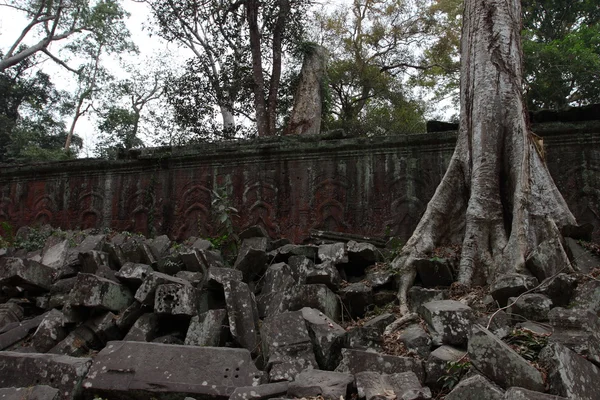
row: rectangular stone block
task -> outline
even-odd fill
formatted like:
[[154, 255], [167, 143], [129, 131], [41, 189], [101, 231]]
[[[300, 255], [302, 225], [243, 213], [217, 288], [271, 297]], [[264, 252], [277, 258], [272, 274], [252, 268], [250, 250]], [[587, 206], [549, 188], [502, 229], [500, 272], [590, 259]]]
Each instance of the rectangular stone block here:
[[260, 384], [263, 378], [263, 373], [257, 369], [247, 349], [202, 347], [136, 342], [111, 342], [97, 356], [87, 378], [83, 384], [88, 399], [96, 395], [103, 398], [147, 400], [151, 398], [164, 399], [191, 397], [195, 399], [228, 399], [237, 387], [254, 386]]
[[18, 387], [4, 388], [0, 389], [0, 399], [5, 400], [60, 400], [60, 395], [59, 390], [46, 385], [37, 385], [39, 386], [25, 387]]
[[60, 393], [59, 399], [76, 399], [81, 389], [81, 383], [91, 364], [92, 360], [88, 358], [77, 358], [60, 355], [32, 353], [0, 352], [0, 387], [6, 388], [13, 387], [28, 387], [38, 385], [48, 385], [58, 389]]
[[0, 285], [14, 287], [19, 286], [31, 292], [40, 292], [50, 290], [53, 280], [53, 275], [55, 271], [52, 268], [34, 261], [17, 258], [12, 258], [8, 257], [0, 261]]
[[98, 308], [118, 312], [128, 307], [133, 301], [133, 297], [128, 288], [113, 281], [90, 274], [80, 273], [77, 277], [77, 281], [73, 289], [70, 294], [70, 303], [74, 306], [83, 306], [93, 308]]

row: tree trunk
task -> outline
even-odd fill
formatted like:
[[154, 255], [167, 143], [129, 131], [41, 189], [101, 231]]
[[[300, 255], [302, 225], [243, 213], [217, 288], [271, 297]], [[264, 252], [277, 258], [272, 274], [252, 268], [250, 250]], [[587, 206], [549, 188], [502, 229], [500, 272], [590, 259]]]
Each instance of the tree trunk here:
[[322, 108], [323, 102], [323, 78], [326, 72], [328, 53], [327, 49], [321, 46], [317, 46], [313, 51], [305, 56], [300, 76], [300, 81], [294, 97], [294, 103], [288, 126], [285, 133], [288, 134], [298, 134], [307, 135], [320, 133]]
[[527, 115], [522, 97], [521, 9], [519, 0], [467, 0], [465, 5], [461, 49], [460, 127], [456, 148], [447, 171], [412, 236], [404, 247], [400, 256], [393, 261], [393, 267], [401, 270], [401, 282], [398, 297], [405, 312], [407, 291], [415, 279], [414, 259], [428, 256], [436, 246], [462, 242], [458, 281], [464, 285], [491, 283], [500, 274], [525, 271], [525, 259], [542, 241], [558, 237], [560, 228], [576, 222], [562, 196], [556, 187], [541, 157], [527, 128]]
[[248, 0], [245, 5], [246, 9], [246, 16], [249, 27], [250, 46], [252, 59], [253, 83], [254, 99], [258, 136], [270, 136], [267, 108], [264, 91], [265, 87], [264, 82], [264, 75], [262, 63], [262, 57], [260, 45], [260, 33], [258, 25], [259, 0]]

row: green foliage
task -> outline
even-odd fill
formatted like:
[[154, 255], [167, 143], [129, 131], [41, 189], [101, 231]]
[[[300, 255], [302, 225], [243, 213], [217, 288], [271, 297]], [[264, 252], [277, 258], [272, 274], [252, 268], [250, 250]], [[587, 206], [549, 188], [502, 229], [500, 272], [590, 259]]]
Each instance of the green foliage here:
[[49, 229], [39, 229], [29, 228], [25, 237], [17, 237], [12, 246], [18, 249], [24, 249], [29, 252], [39, 250], [43, 248], [47, 239], [55, 232]]
[[238, 216], [238, 210], [231, 205], [230, 199], [225, 189], [221, 188], [218, 188], [212, 191], [211, 211], [216, 223], [218, 235], [216, 237], [207, 239], [217, 248], [222, 249], [227, 248], [228, 250], [235, 251], [238, 240], [232, 220]]
[[448, 363], [448, 367], [445, 375], [441, 376], [437, 381], [442, 383], [442, 390], [448, 391], [452, 390], [469, 371], [472, 365], [470, 361], [461, 359], [455, 362]]
[[548, 343], [548, 335], [537, 334], [534, 332], [527, 329], [515, 329], [503, 340], [508, 344], [520, 355], [525, 359], [529, 361], [537, 361], [540, 352]]

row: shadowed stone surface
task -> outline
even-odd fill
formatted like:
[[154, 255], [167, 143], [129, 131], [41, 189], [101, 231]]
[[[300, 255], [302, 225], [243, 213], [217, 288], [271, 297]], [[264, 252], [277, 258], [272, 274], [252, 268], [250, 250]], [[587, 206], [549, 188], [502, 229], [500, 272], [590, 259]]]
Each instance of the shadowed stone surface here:
[[390, 374], [413, 371], [418, 378], [420, 382], [424, 381], [425, 375], [422, 361], [414, 358], [394, 356], [358, 350], [348, 349], [342, 349], [342, 360], [336, 369], [339, 372], [347, 372], [353, 374], [366, 371], [373, 371], [385, 374]]
[[74, 399], [80, 391], [82, 379], [88, 371], [92, 361], [88, 358], [77, 358], [59, 355], [30, 353], [0, 352], [0, 387], [27, 387], [37, 385], [50, 385], [60, 390], [60, 399], [68, 400]]
[[225, 342], [227, 330], [226, 326], [228, 323], [227, 314], [226, 310], [221, 309], [219, 310], [210, 310], [197, 316], [192, 317], [185, 339], [185, 345], [204, 346], [214, 346], [212, 347], [224, 346]]
[[254, 296], [246, 283], [233, 280], [224, 283], [224, 290], [230, 329], [231, 333], [234, 338], [241, 346], [255, 354], [260, 351], [260, 343], [258, 333], [258, 320], [259, 322], [258, 312]]
[[553, 305], [552, 300], [543, 294], [531, 293], [522, 295], [519, 299], [513, 297], [509, 298], [508, 303], [512, 305], [507, 310], [507, 314], [516, 314], [514, 319], [521, 321], [525, 318], [526, 320], [539, 321], [546, 321], [548, 318], [548, 314]]
[[502, 306], [505, 306], [510, 297], [517, 297], [528, 290], [533, 288], [538, 285], [538, 280], [533, 277], [520, 274], [506, 274], [498, 277], [494, 283], [490, 286], [490, 293], [495, 300]]
[[136, 342], [111, 342], [98, 354], [83, 385], [89, 398], [96, 395], [114, 400], [128, 399], [145, 400], [154, 397], [158, 399], [167, 399], [177, 395], [182, 397], [186, 394], [196, 399], [227, 399], [237, 387], [253, 386], [261, 383], [262, 373], [254, 365], [248, 351], [244, 349], [199, 347]]
[[557, 396], [555, 395], [538, 392], [533, 391], [522, 388], [512, 387], [507, 390], [503, 399], [508, 400], [567, 400], [566, 398]]
[[288, 389], [288, 382], [280, 382], [276, 383], [272, 383], [255, 386], [237, 387], [228, 400], [260, 400], [269, 399], [275, 397], [286, 396]]
[[443, 382], [439, 379], [446, 374], [451, 362], [455, 362], [461, 359], [465, 356], [466, 352], [465, 350], [460, 349], [447, 345], [443, 345], [431, 352], [425, 363], [426, 378], [425, 382], [428, 386], [436, 388], [442, 386]]
[[154, 310], [158, 315], [191, 316], [197, 315], [199, 304], [199, 297], [196, 289], [190, 285], [172, 284], [162, 284], [157, 287], [155, 295]]
[[506, 388], [513, 386], [522, 387], [536, 391], [544, 391], [544, 381], [539, 371], [524, 359], [511, 348], [486, 329], [479, 325], [474, 325], [468, 345], [468, 351], [470, 359], [474, 366], [486, 376], [502, 387]]
[[52, 348], [59, 342], [65, 338], [67, 334], [67, 330], [65, 326], [66, 323], [64, 315], [60, 310], [53, 309], [48, 312], [33, 335], [32, 340], [33, 345], [36, 350], [43, 353], [48, 351]]
[[316, 359], [321, 369], [328, 370], [333, 370], [338, 364], [341, 358], [341, 349], [346, 331], [334, 321], [318, 310], [305, 307], [300, 310], [305, 321], [310, 337], [312, 341]]
[[115, 275], [119, 280], [125, 283], [131, 283], [138, 288], [150, 273], [154, 272], [152, 268], [149, 265], [129, 262], [127, 262], [121, 268]]
[[8, 257], [0, 260], [0, 285], [5, 286], [20, 286], [29, 291], [36, 292], [49, 291], [53, 281], [54, 270], [50, 267], [34, 261]]
[[134, 341], [149, 342], [153, 340], [156, 336], [156, 332], [158, 327], [158, 319], [156, 315], [152, 313], [147, 313], [140, 316], [133, 325], [123, 340], [126, 341]]
[[173, 284], [192, 287], [189, 282], [183, 279], [176, 278], [160, 272], [151, 272], [145, 279], [135, 294], [135, 299], [143, 304], [154, 306], [154, 304], [156, 291], [159, 285], [168, 284]]

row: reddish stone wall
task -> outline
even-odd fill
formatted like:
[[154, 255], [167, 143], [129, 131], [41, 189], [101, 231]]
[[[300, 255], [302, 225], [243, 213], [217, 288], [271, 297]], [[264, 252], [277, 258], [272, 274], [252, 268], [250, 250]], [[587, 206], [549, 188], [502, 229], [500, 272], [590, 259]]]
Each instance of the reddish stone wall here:
[[[422, 135], [372, 138], [320, 139], [286, 137], [259, 141], [208, 145], [171, 151], [166, 149], [143, 152], [136, 160], [107, 161], [85, 160], [46, 164], [7, 167], [0, 170], [0, 220], [7, 220], [15, 227], [45, 223], [65, 229], [105, 227], [151, 234], [166, 234], [175, 239], [197, 236], [211, 237], [217, 234], [211, 203], [213, 190], [226, 188], [232, 205], [239, 210], [238, 229], [260, 223], [275, 237], [284, 236], [298, 242], [306, 238], [311, 229], [338, 231], [370, 236], [397, 235], [405, 239], [409, 236], [444, 173], [454, 147], [455, 133], [437, 133]], [[538, 127], [537, 132], [544, 136], [549, 168], [579, 221], [600, 224], [600, 123], [580, 125]]]

